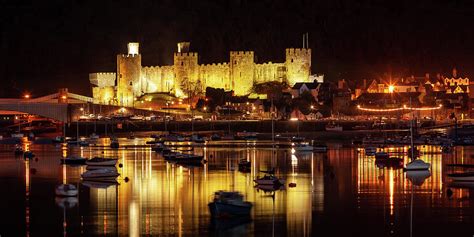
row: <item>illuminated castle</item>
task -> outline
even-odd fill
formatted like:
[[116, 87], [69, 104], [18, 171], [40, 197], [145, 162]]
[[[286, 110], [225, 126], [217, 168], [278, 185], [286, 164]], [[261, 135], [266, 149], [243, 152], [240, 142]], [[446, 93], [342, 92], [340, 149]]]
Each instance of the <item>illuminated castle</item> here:
[[275, 63], [269, 62], [256, 65], [253, 51], [230, 51], [229, 62], [203, 65], [198, 63], [198, 53], [189, 51], [190, 42], [180, 42], [174, 56], [174, 64], [167, 66], [142, 66], [138, 43], [128, 43], [128, 54], [117, 54], [117, 73], [90, 73], [90, 81], [93, 86], [93, 97], [96, 103], [105, 104], [115, 104], [123, 106], [133, 106], [134, 100], [144, 94], [162, 92], [170, 93], [181, 98], [187, 97], [196, 92], [203, 92], [206, 87], [221, 88], [228, 90], [233, 90], [235, 95], [244, 95], [249, 94], [254, 84], [271, 81], [287, 82], [291, 86], [298, 82], [309, 82], [311, 70], [311, 49], [306, 48], [286, 49], [286, 60], [282, 63]]

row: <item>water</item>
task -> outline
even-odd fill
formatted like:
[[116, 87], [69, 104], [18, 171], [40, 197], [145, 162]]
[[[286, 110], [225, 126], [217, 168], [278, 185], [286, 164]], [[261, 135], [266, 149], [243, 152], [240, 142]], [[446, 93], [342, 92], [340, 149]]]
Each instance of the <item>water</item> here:
[[[451, 188], [453, 196], [447, 197], [449, 181], [445, 174], [458, 170], [445, 166], [450, 163], [473, 163], [474, 151], [471, 147], [457, 147], [453, 154], [440, 154], [437, 147], [426, 147], [421, 150], [428, 154], [421, 157], [432, 164], [431, 175], [419, 186], [413, 186], [401, 169], [395, 170], [377, 168], [374, 158], [364, 156], [363, 150], [339, 144], [329, 144], [330, 150], [327, 154], [307, 153], [293, 153], [287, 149], [279, 149], [274, 153], [268, 148], [225, 147], [217, 148], [198, 148], [195, 152], [206, 156], [209, 162], [202, 167], [188, 168], [167, 163], [162, 157], [146, 148], [121, 149], [116, 151], [101, 147], [70, 147], [47, 145], [28, 145], [36, 153], [38, 160], [25, 161], [14, 157], [11, 146], [2, 145], [0, 155], [0, 183], [2, 190], [0, 197], [0, 236], [101, 236], [105, 235], [114, 236], [208, 236], [390, 236], [469, 236], [473, 234], [473, 197], [469, 188]], [[60, 165], [59, 158], [69, 154], [88, 156], [104, 154], [108, 156], [118, 156], [122, 166], [119, 184], [107, 187], [89, 187], [81, 184], [80, 175], [86, 168]], [[211, 221], [207, 205], [216, 190], [233, 190], [241, 192], [254, 205], [250, 219]], [[253, 179], [260, 175], [257, 170], [264, 170], [276, 167], [277, 174], [297, 186], [270, 194], [254, 189]], [[77, 184], [81, 193], [76, 200], [66, 200], [55, 197], [54, 186], [64, 182]], [[247, 173], [238, 172], [237, 164], [240, 158], [248, 158], [252, 163], [252, 171]], [[127, 140], [131, 144], [144, 144], [144, 139]], [[128, 177], [129, 181], [125, 182], [122, 177]], [[410, 216], [411, 203], [414, 208]]]

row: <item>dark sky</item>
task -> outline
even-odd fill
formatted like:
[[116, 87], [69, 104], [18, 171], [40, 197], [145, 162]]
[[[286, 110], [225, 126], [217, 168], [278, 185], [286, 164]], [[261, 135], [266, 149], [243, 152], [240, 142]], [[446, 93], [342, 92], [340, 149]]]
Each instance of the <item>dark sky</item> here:
[[139, 41], [144, 65], [155, 65], [172, 64], [172, 55], [178, 41], [191, 41], [191, 49], [200, 53], [200, 63], [207, 63], [228, 61], [228, 50], [255, 50], [258, 62], [270, 61], [281, 63], [284, 59], [284, 49], [288, 47], [301, 47], [302, 33], [309, 32], [310, 46], [313, 50], [313, 73], [325, 73], [330, 80], [341, 78], [358, 80], [377, 77], [390, 73], [394, 76], [443, 72], [449, 72], [454, 65], [462, 75], [472, 75], [474, 70], [474, 1], [407, 0], [393, 1], [367, 0], [358, 1], [338, 0], [226, 0], [108, 1], [59, 0], [49, 1], [17, 0], [0, 0], [0, 46], [2, 50], [0, 73], [0, 96], [15, 96], [26, 90], [38, 95], [53, 92], [59, 87], [68, 87], [71, 91], [82, 94], [91, 94], [88, 79], [88, 72], [116, 71], [116, 54], [126, 52], [126, 42]]

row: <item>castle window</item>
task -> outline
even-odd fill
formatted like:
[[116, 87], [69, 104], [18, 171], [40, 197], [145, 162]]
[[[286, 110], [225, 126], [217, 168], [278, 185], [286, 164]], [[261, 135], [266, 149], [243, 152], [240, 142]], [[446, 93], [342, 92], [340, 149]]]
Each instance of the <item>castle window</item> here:
[[184, 62], [181, 62], [181, 66], [185, 65], [184, 64]]
[[291, 63], [293, 63], [293, 57], [291, 60]]
[[236, 61], [235, 59], [234, 64], [237, 64], [237, 60]]

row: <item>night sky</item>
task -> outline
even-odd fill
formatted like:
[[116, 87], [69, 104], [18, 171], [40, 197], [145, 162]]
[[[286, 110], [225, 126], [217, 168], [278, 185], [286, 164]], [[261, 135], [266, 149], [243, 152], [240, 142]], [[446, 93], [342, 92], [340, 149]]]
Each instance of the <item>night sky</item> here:
[[267, 0], [228, 0], [216, 1], [206, 0], [128, 1], [98, 1], [65, 0], [47, 1], [0, 0], [0, 46], [2, 50], [0, 73], [1, 82], [0, 97], [17, 96], [25, 91], [30, 91], [34, 97], [54, 92], [60, 87], [67, 87], [73, 92], [87, 95], [91, 94], [88, 78], [89, 72], [116, 71], [116, 54], [126, 52], [126, 42], [139, 41], [143, 65], [171, 65], [177, 41], [191, 41], [191, 50], [199, 53], [199, 63], [228, 62], [229, 50], [255, 50], [257, 63], [268, 61], [283, 62], [285, 47], [302, 47], [302, 33], [309, 32], [309, 46], [313, 49], [312, 73], [325, 73], [328, 80], [346, 79], [355, 80], [375, 78], [390, 74], [396, 76], [422, 75], [426, 72], [435, 73], [449, 73], [454, 65], [462, 75], [472, 76], [474, 72], [474, 1], [449, 0], [445, 1], [409, 0], [396, 1], [300, 0], [275, 1]]

